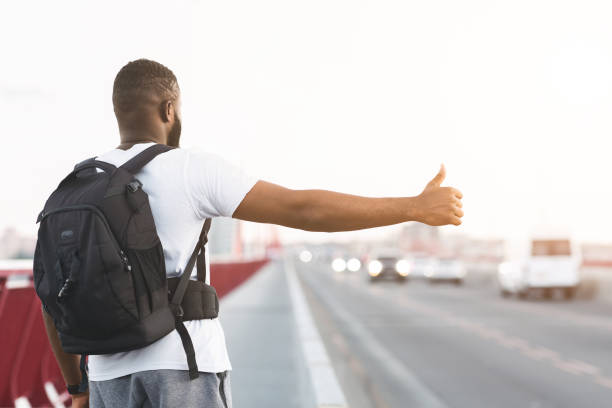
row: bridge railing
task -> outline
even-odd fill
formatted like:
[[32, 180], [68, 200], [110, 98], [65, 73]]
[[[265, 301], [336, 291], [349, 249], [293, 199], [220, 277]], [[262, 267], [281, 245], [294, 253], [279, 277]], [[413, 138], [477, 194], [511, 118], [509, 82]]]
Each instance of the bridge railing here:
[[[63, 407], [70, 399], [65, 389], [65, 385], [49, 344], [42, 319], [40, 301], [35, 293], [32, 280], [32, 260], [22, 261], [0, 261], [0, 341], [0, 406], [34, 407]], [[228, 262], [212, 263], [210, 268], [211, 283], [216, 289], [219, 297], [223, 297], [248, 279], [266, 263], [268, 259], [257, 259], [239, 262]]]

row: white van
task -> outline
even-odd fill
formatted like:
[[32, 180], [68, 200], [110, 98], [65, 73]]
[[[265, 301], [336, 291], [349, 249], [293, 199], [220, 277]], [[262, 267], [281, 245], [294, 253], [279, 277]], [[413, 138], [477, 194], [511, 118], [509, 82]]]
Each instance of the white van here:
[[581, 259], [578, 247], [572, 244], [569, 239], [533, 239], [530, 246], [530, 255], [522, 262], [517, 263], [507, 262], [500, 264], [498, 271], [498, 279], [501, 296], [508, 296], [515, 293], [520, 297], [525, 297], [534, 291], [540, 291], [546, 297], [551, 297], [553, 290], [561, 290], [566, 298], [572, 298], [575, 294], [576, 289], [580, 282], [580, 271]]

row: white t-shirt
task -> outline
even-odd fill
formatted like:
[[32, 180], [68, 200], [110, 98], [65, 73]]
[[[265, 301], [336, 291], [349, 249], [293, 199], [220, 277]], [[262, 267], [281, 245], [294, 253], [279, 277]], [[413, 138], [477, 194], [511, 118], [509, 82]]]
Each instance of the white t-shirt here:
[[[257, 180], [248, 176], [218, 156], [197, 150], [179, 148], [161, 154], [144, 166], [137, 176], [148, 196], [157, 231], [163, 247], [168, 277], [180, 275], [186, 265], [199, 237], [205, 218], [220, 217], [230, 217]], [[174, 331], [150, 345], [137, 350], [106, 355], [89, 355], [89, 376], [92, 381], [103, 381], [146, 370], [167, 369], [188, 370], [186, 357], [178, 332]], [[219, 318], [184, 322], [193, 342], [199, 371], [216, 373], [231, 369], [222, 328]], [[96, 158], [118, 167], [154, 143], [143, 143], [135, 145], [126, 151], [116, 148]], [[193, 268], [192, 277], [196, 276], [196, 268]], [[207, 270], [207, 282], [210, 275]]]

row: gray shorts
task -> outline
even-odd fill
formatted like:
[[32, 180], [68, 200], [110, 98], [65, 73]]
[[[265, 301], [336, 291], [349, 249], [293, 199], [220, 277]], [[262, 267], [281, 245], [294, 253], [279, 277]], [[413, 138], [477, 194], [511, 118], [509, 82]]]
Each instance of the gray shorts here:
[[90, 381], [90, 408], [115, 408], [119, 407], [132, 408], [138, 407], [155, 408], [177, 407], [186, 408], [194, 407], [215, 408], [232, 408], [229, 370], [222, 373], [199, 373], [199, 378], [190, 381], [188, 371], [176, 370], [156, 370], [139, 372], [129, 375], [105, 381]]

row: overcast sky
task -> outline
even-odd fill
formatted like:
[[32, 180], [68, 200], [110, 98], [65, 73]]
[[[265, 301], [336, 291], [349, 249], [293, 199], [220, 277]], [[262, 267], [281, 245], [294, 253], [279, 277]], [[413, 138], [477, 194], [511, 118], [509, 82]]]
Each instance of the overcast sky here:
[[[1, 194], [0, 229], [12, 224], [25, 233], [36, 233], [35, 217], [51, 191], [76, 162], [116, 147], [118, 135], [111, 104], [112, 82], [117, 71], [130, 60], [144, 57], [158, 60], [176, 72], [183, 94], [183, 146], [197, 146], [221, 154], [257, 177], [295, 188], [323, 188], [370, 196], [417, 195], [443, 162], [447, 165], [448, 183], [464, 191], [464, 226], [446, 229], [486, 237], [521, 237], [541, 228], [570, 231], [580, 240], [612, 242], [610, 134], [612, 130], [612, 8], [609, 1], [476, 0], [398, 1], [246, 1], [101, 2], [10, 2], [0, 14], [1, 55], [0, 74], [0, 112], [4, 142], [0, 154]], [[297, 233], [282, 232], [289, 238], [303, 237]]]

